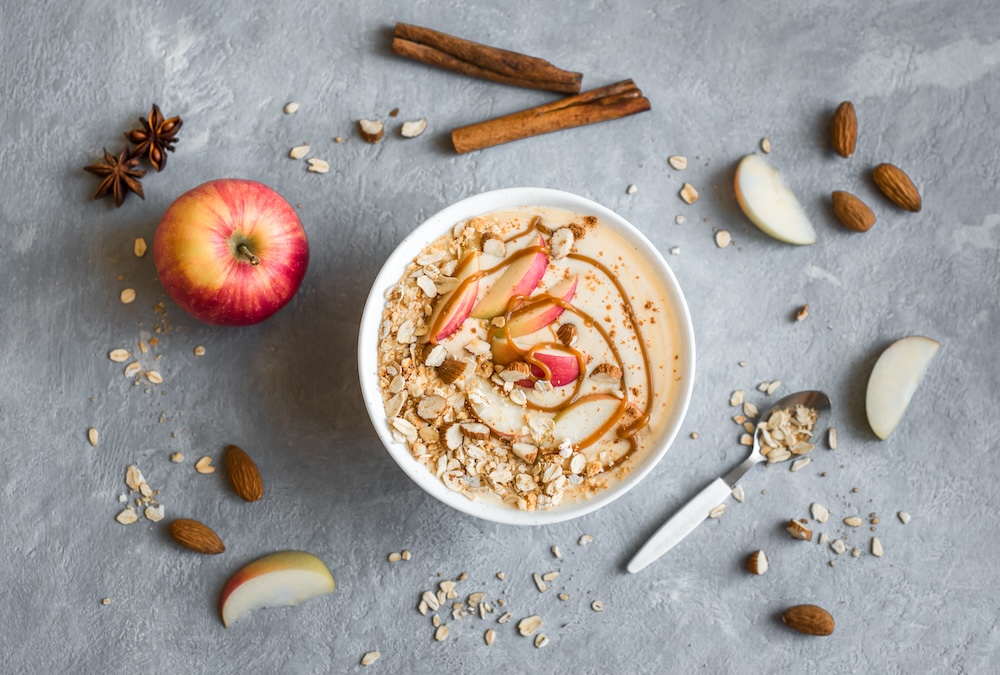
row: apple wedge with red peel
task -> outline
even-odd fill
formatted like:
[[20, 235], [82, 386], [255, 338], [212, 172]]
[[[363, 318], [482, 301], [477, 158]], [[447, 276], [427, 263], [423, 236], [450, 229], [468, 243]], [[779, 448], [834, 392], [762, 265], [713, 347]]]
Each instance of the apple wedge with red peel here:
[[554, 419], [555, 424], [553, 435], [558, 444], [567, 438], [575, 445], [597, 432], [616, 414], [623, 401], [609, 394], [594, 394], [582, 398], [556, 415]]
[[542, 278], [548, 266], [548, 259], [543, 238], [539, 234], [534, 246], [542, 249], [535, 252], [522, 254], [513, 261], [493, 284], [480, 301], [472, 309], [471, 316], [476, 319], [491, 319], [506, 312], [510, 300], [517, 296], [530, 296]]
[[778, 171], [759, 155], [751, 154], [742, 158], [736, 170], [734, 185], [737, 200], [745, 215], [763, 232], [780, 241], [797, 245], [808, 245], [816, 243], [816, 232], [807, 215], [791, 190]]
[[[549, 370], [551, 374], [551, 384], [555, 387], [560, 387], [575, 382], [580, 374], [579, 362], [575, 355], [545, 350], [534, 351], [533, 358], [543, 363]], [[534, 382], [530, 377], [516, 382], [518, 386], [525, 388], [533, 388]], [[544, 372], [539, 366], [531, 364], [532, 374], [537, 378], [544, 378]]]
[[430, 343], [436, 343], [447, 338], [457, 330], [469, 315], [475, 303], [479, 288], [479, 279], [463, 284], [469, 277], [478, 274], [480, 270], [479, 252], [470, 252], [461, 262], [455, 272], [455, 277], [458, 281], [458, 286], [448, 293], [439, 298], [433, 310], [428, 323], [432, 330], [439, 326], [435, 334], [430, 337]]
[[[538, 331], [554, 322], [565, 310], [561, 305], [549, 299], [539, 298], [532, 298], [529, 304], [513, 312], [507, 328], [511, 337], [519, 337]], [[574, 297], [578, 282], [578, 275], [557, 282], [543, 294], [568, 302]]]
[[868, 420], [874, 433], [882, 440], [887, 439], [901, 420], [921, 379], [940, 348], [941, 344], [932, 339], [920, 336], [911, 336], [902, 339], [889, 346], [879, 357], [869, 378], [866, 396], [866, 408]]
[[467, 399], [474, 415], [480, 422], [486, 425], [499, 436], [511, 438], [519, 437], [527, 433], [524, 407], [515, 404], [504, 394], [482, 377], [475, 376], [471, 378], [467, 392]]
[[281, 551], [267, 555], [248, 564], [232, 575], [223, 588], [220, 605], [224, 625], [228, 627], [254, 609], [297, 605], [307, 600], [335, 592], [335, 584], [332, 574], [322, 560], [312, 554], [301, 551]]

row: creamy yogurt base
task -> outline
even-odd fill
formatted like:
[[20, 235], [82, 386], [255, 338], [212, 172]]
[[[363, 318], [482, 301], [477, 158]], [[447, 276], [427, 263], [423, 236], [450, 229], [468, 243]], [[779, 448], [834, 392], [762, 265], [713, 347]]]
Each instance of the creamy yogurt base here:
[[[450, 488], [473, 499], [484, 499], [527, 510], [545, 509], [592, 495], [627, 473], [664, 434], [668, 411], [681, 393], [677, 368], [680, 327], [654, 269], [623, 239], [595, 217], [549, 207], [522, 207], [495, 211], [456, 224], [452, 230], [427, 246], [408, 267], [400, 282], [387, 292], [379, 345], [379, 377], [389, 426], [395, 438]], [[474, 318], [497, 292], [506, 292], [515, 268], [542, 255], [545, 272], [528, 296], [503, 303], [503, 310], [491, 318]], [[475, 290], [473, 313], [445, 335], [450, 310], [469, 304]], [[525, 317], [546, 321], [548, 313], [559, 313], [554, 321], [508, 341], [505, 331], [535, 327]], [[573, 324], [577, 336], [567, 346], [565, 324]], [[572, 287], [571, 297], [552, 297], [548, 292]]]

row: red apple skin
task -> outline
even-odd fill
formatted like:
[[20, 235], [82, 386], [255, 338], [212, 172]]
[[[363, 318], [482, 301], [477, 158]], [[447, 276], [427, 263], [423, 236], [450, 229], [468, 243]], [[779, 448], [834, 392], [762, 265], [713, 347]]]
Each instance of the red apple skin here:
[[[576, 356], [567, 354], [555, 354], [539, 351], [533, 354], [533, 358], [545, 364], [551, 372], [551, 384], [555, 387], [560, 387], [575, 382], [580, 374], [579, 362]], [[535, 382], [531, 379], [527, 378], [516, 382], [517, 386], [525, 388], [533, 388]], [[532, 364], [531, 369], [533, 375], [537, 378], [541, 378], [545, 375], [540, 367]]]
[[[308, 242], [299, 218], [290, 204], [271, 188], [255, 181], [240, 179], [221, 179], [205, 183], [181, 195], [166, 211], [157, 229], [154, 241], [154, 262], [163, 287], [174, 301], [193, 316], [210, 324], [236, 326], [253, 324], [265, 320], [286, 305], [298, 290], [308, 266], [309, 252]], [[260, 262], [256, 266], [237, 248], [243, 243]]]
[[303, 551], [287, 550], [266, 555], [246, 565], [231, 576], [223, 588], [220, 598], [220, 612], [224, 618], [224, 622], [227, 628], [229, 624], [225, 622], [225, 609], [227, 601], [234, 591], [248, 581], [269, 573], [292, 569], [314, 574], [325, 582], [328, 578], [326, 593], [334, 592], [336, 585], [328, 567], [315, 555]]
[[544, 239], [539, 235], [534, 245], [543, 248], [533, 255], [528, 254], [512, 262], [493, 284], [480, 301], [472, 310], [470, 316], [476, 319], [491, 319], [505, 312], [511, 298], [518, 296], [529, 296], [535, 289], [542, 278], [548, 266], [548, 257]]
[[[516, 309], [507, 325], [507, 329], [511, 337], [520, 337], [540, 330], [555, 321], [566, 310], [560, 305], [553, 302], [539, 302], [536, 306], [524, 308], [523, 313]], [[543, 293], [568, 302], [574, 297], [578, 281], [578, 276], [574, 275], [555, 284]]]
[[[429, 341], [434, 344], [448, 337], [458, 329], [469, 315], [478, 294], [479, 280], [477, 279], [468, 284], [462, 291], [462, 296], [453, 297], [458, 292], [457, 288], [450, 293], [438, 299], [430, 318], [428, 325], [432, 327], [438, 323], [441, 313], [446, 310], [448, 313], [441, 328]], [[480, 273], [480, 262], [478, 252], [471, 252], [463, 259], [455, 273], [455, 278], [461, 283], [471, 276]]]

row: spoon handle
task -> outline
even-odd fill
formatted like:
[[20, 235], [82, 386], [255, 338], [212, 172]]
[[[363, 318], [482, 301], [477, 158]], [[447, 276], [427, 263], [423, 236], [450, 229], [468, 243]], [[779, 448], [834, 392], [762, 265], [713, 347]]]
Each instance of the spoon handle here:
[[649, 565], [677, 544], [707, 518], [710, 511], [723, 502], [731, 493], [732, 488], [721, 478], [717, 478], [691, 500], [658, 529], [627, 565], [628, 572], [635, 573]]

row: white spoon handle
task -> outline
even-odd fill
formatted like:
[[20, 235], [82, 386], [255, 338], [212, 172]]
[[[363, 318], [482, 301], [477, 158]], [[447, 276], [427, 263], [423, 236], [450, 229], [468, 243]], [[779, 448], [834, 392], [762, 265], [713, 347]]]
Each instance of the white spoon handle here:
[[717, 478], [668, 520], [647, 542], [630, 561], [627, 567], [628, 572], [635, 573], [649, 565], [677, 544], [707, 518], [710, 511], [723, 502], [731, 493], [731, 488], [722, 478]]

